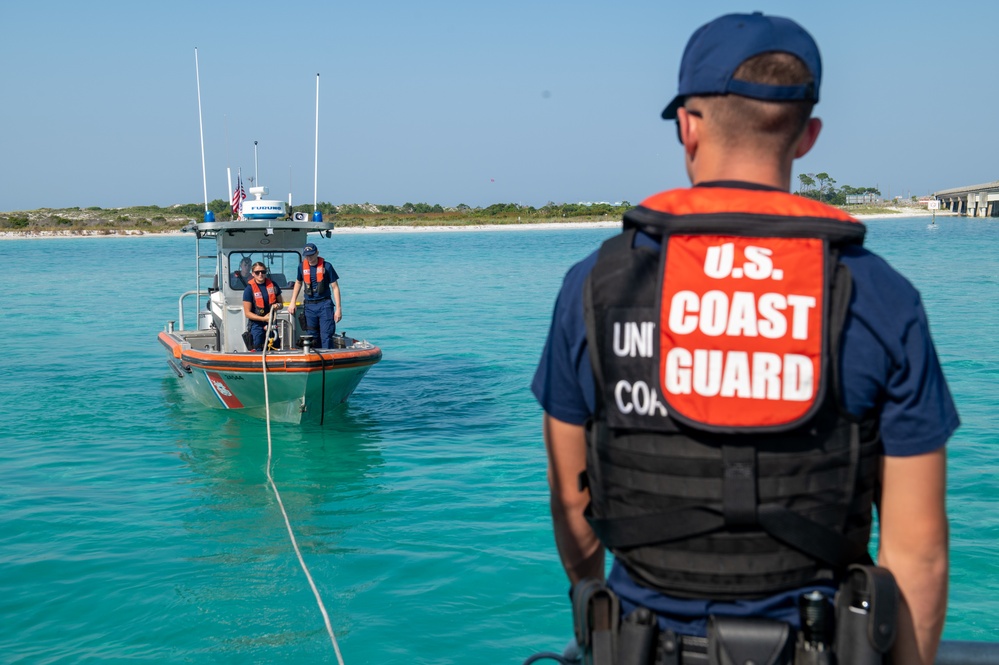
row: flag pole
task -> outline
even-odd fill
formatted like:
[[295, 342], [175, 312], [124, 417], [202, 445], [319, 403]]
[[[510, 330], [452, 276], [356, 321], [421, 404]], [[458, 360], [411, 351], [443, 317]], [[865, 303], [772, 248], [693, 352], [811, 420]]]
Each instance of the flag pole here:
[[[228, 187], [227, 192], [234, 192], [231, 181], [231, 171], [229, 149], [228, 124], [227, 119], [227, 115], [224, 114], [225, 135], [226, 141], [226, 151], [227, 173], [227, 185]], [[231, 211], [232, 205], [231, 204], [230, 209]]]
[[237, 189], [234, 193], [233, 197], [235, 202], [234, 205], [235, 209], [234, 214], [237, 220], [242, 220], [242, 203], [245, 198], [244, 190], [241, 179], [241, 167], [238, 168]]

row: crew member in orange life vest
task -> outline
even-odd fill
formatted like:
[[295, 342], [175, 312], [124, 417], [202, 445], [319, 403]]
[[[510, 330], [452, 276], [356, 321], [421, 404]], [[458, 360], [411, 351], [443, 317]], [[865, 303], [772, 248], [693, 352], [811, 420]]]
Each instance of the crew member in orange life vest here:
[[316, 244], [308, 243], [303, 249], [304, 261], [299, 267], [291, 301], [288, 307], [289, 314], [294, 314], [298, 300], [299, 292], [303, 294], [306, 321], [305, 328], [313, 334], [319, 348], [333, 348], [333, 339], [336, 329], [336, 324], [342, 319], [341, 297], [337, 273], [333, 266], [318, 255]]
[[837, 209], [789, 193], [793, 161], [810, 151], [823, 125], [810, 114], [818, 98], [821, 70], [818, 48], [809, 34], [792, 20], [758, 14], [722, 16], [694, 32], [681, 60], [678, 94], [661, 115], [675, 121], [692, 188], [658, 193], [624, 215], [624, 231], [567, 272], [532, 389], [545, 411], [543, 425], [556, 546], [570, 582], [604, 577], [604, 548], [612, 550], [615, 560], [606, 584], [619, 596], [623, 615], [644, 606], [657, 616], [660, 629], [703, 638], [708, 615], [761, 617], [797, 625], [800, 595], [815, 589], [831, 599], [844, 566], [866, 560], [873, 498], [879, 497], [879, 565], [892, 572], [902, 595], [892, 662], [932, 664], [945, 618], [948, 569], [948, 528], [945, 507], [945, 444], [958, 425], [957, 413], [939, 365], [918, 292], [883, 260], [861, 246], [865, 227]]
[[272, 307], [278, 307], [282, 304], [281, 290], [279, 286], [266, 277], [268, 269], [262, 262], [253, 263], [251, 270], [252, 278], [243, 293], [243, 305], [244, 313], [249, 322], [249, 330], [252, 336], [254, 348], [247, 351], [256, 351], [262, 349], [266, 338], [266, 325], [269, 319], [269, 314]]

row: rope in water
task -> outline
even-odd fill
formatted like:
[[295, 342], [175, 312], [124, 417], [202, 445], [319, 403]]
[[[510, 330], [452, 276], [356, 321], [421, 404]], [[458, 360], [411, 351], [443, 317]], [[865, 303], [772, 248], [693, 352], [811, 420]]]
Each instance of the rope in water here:
[[262, 353], [262, 361], [268, 453], [267, 455], [266, 476], [275, 496], [285, 522], [289, 537], [301, 567], [304, 572], [316, 600], [334, 649], [339, 665], [344, 665], [344, 661], [327, 612], [319, 592], [301, 553], [281, 497], [271, 472], [272, 460], [272, 443], [267, 372], [267, 352], [271, 339], [274, 334], [274, 318], [275, 308], [271, 308], [267, 335]]

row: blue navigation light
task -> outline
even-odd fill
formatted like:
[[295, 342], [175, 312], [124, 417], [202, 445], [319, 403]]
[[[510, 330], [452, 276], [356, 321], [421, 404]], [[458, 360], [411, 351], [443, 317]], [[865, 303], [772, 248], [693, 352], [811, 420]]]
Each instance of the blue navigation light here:
[[313, 213], [312, 217], [312, 221], [315, 222], [322, 222], [323, 220], [322, 212], [319, 210], [315, 210]]
[[206, 210], [204, 216], [204, 222], [209, 223], [216, 222], [214, 213], [210, 210]]

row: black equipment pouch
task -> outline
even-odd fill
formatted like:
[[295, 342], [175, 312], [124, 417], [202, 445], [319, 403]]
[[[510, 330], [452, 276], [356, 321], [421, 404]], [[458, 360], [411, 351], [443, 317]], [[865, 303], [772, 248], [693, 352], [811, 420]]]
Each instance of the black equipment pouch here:
[[836, 597], [836, 643], [835, 650], [838, 662], [860, 665], [879, 665], [886, 661], [886, 655], [894, 644], [897, 626], [897, 615], [900, 601], [898, 587], [892, 574], [885, 568], [863, 565], [853, 565], [848, 568], [847, 576]]
[[620, 612], [619, 598], [603, 582], [592, 578], [588, 578], [579, 581], [572, 589], [572, 600], [575, 638], [583, 654], [583, 665], [615, 665], [615, 661]]
[[794, 646], [793, 633], [789, 624], [774, 620], [754, 618], [710, 616], [708, 626], [708, 665], [742, 665], [751, 662], [757, 665], [789, 665], [793, 662]]
[[241, 334], [243, 339], [246, 350], [254, 350], [254, 345], [252, 333], [248, 330]]

